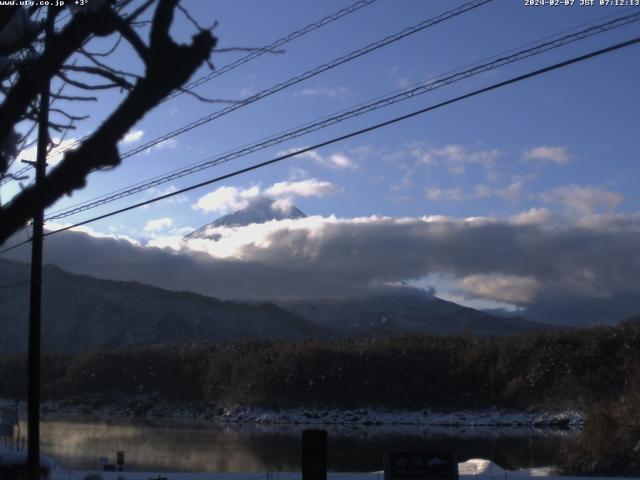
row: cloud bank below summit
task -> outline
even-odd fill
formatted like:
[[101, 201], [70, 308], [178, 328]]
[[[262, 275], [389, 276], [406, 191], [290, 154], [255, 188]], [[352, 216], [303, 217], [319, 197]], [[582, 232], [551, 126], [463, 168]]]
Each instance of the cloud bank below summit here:
[[[187, 290], [223, 298], [270, 299], [292, 297], [323, 297], [365, 294], [382, 285], [421, 279], [428, 275], [442, 275], [454, 280], [456, 296], [510, 303], [522, 308], [529, 319], [562, 324], [614, 323], [640, 311], [640, 215], [592, 215], [571, 221], [557, 222], [549, 211], [533, 210], [507, 219], [426, 217], [415, 218], [367, 217], [346, 219], [314, 216], [296, 220], [284, 220], [231, 228], [219, 228], [217, 241], [200, 239], [183, 241], [178, 237], [159, 237], [143, 246], [123, 239], [95, 236], [81, 232], [65, 232], [48, 238], [45, 244], [45, 260], [70, 271], [103, 278], [138, 281], [173, 290]], [[28, 247], [13, 250], [7, 257], [28, 262]]]

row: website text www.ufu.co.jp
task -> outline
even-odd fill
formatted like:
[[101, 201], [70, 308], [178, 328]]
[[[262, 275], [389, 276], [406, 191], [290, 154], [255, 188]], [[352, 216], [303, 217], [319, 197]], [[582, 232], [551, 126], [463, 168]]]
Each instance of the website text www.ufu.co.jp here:
[[45, 6], [62, 7], [69, 2], [77, 4], [81, 3], [86, 4], [88, 0], [84, 0], [81, 2], [74, 2], [70, 0], [0, 0], [0, 6], [23, 6], [27, 7], [38, 6]]

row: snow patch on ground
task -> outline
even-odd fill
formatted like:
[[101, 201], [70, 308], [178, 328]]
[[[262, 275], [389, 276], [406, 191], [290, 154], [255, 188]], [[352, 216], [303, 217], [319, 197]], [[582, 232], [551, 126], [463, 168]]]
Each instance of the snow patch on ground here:
[[[160, 478], [164, 478], [168, 480], [299, 480], [302, 475], [298, 472], [270, 472], [258, 473], [254, 472], [240, 473], [192, 473], [170, 472], [127, 472], [65, 471], [52, 460], [47, 457], [42, 457], [42, 463], [49, 466], [51, 473], [50, 480], [86, 480], [90, 478], [101, 480], [154, 480]], [[517, 470], [505, 470], [493, 462], [485, 459], [471, 459], [458, 464], [460, 480], [524, 480], [536, 477], [545, 477], [549, 480], [577, 480], [586, 477], [571, 477], [555, 476], [552, 468], [537, 468]], [[383, 472], [343, 472], [335, 473], [331, 471], [328, 475], [328, 480], [381, 480], [385, 477]], [[14, 452], [0, 445], [0, 464], [7, 463], [13, 464], [26, 462], [26, 454]], [[589, 477], [589, 480], [604, 480], [608, 477]]]
[[[25, 451], [17, 451], [5, 446], [0, 445], [0, 465], [5, 466], [11, 466], [24, 465], [26, 462], [27, 455]], [[45, 456], [41, 456], [41, 467], [48, 467], [51, 472], [54, 472], [61, 469], [60, 468], [57, 463], [49, 457]]]

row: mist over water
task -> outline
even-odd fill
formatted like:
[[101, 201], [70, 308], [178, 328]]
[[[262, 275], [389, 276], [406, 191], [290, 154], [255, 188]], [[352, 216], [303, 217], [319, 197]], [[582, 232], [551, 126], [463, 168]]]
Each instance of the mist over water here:
[[[149, 419], [82, 417], [75, 416], [45, 420], [41, 426], [42, 452], [56, 460], [64, 468], [72, 470], [102, 470], [100, 457], [106, 457], [110, 463], [115, 463], [116, 450], [125, 450], [125, 471], [237, 472], [300, 471], [301, 425], [291, 426], [222, 425], [201, 421], [170, 419]], [[573, 438], [573, 433], [552, 430], [468, 428], [432, 429], [424, 426], [328, 426], [328, 466], [330, 471], [374, 471], [383, 469], [383, 452], [391, 450], [454, 450], [460, 462], [470, 458], [487, 458], [508, 469], [551, 465], [561, 460], [563, 447], [568, 447]]]

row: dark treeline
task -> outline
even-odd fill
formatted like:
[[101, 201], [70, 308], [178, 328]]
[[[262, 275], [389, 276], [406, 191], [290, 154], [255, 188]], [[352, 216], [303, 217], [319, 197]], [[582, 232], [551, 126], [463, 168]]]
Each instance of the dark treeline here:
[[[223, 345], [200, 344], [176, 346], [152, 346], [124, 351], [101, 351], [73, 356], [45, 356], [43, 363], [43, 389], [45, 398], [52, 400], [87, 395], [152, 393], [169, 401], [203, 402], [224, 406], [236, 404], [281, 408], [301, 406], [313, 407], [349, 407], [378, 406], [392, 408], [478, 409], [490, 407], [522, 409], [585, 408], [597, 402], [618, 398], [640, 374], [640, 323], [628, 322], [620, 326], [556, 332], [542, 332], [500, 337], [450, 336], [405, 336], [380, 339], [290, 342], [247, 341]], [[0, 359], [0, 397], [13, 398], [24, 393], [24, 360], [18, 357]]]
[[[43, 392], [46, 400], [91, 399], [93, 403], [143, 395], [172, 404], [189, 403], [211, 408], [236, 405], [278, 408], [297, 407], [380, 407], [393, 408], [476, 409], [489, 408], [535, 410], [576, 408], [589, 412], [585, 428], [567, 457], [566, 472], [588, 474], [623, 474], [640, 472], [640, 346], [640, 318], [618, 326], [555, 332], [538, 332], [502, 337], [446, 336], [411, 336], [361, 340], [286, 342], [247, 341], [224, 345], [151, 346], [127, 351], [102, 351], [74, 356], [48, 356], [43, 361]], [[0, 359], [0, 396], [4, 398], [24, 398], [26, 383], [23, 357]]]

